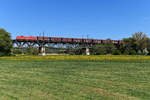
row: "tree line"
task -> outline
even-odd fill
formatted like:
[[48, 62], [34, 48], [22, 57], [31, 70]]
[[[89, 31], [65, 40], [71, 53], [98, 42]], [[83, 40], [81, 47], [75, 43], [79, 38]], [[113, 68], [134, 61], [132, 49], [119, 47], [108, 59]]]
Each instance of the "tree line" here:
[[134, 33], [131, 37], [127, 38], [124, 38], [123, 40], [123, 44], [117, 45], [119, 44], [106, 43], [108, 44], [100, 44], [96, 46], [96, 47], [91, 50], [92, 54], [95, 55], [111, 54], [118, 55], [124, 54], [125, 55], [150, 55], [150, 38], [147, 37], [147, 35], [141, 32], [138, 32]]

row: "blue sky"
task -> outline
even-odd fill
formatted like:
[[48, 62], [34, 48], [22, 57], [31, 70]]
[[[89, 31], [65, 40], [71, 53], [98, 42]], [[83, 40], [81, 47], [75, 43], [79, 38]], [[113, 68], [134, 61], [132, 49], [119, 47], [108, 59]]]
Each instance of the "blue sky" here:
[[146, 33], [150, 37], [150, 0], [0, 0], [0, 27], [5, 29], [12, 34], [13, 39], [18, 35], [32, 36], [36, 36], [43, 32], [48, 36], [71, 37], [82, 37], [86, 38], [88, 34], [88, 38], [95, 38], [104, 39], [108, 38], [115, 39], [121, 39], [125, 37], [130, 37], [134, 33], [140, 31]]

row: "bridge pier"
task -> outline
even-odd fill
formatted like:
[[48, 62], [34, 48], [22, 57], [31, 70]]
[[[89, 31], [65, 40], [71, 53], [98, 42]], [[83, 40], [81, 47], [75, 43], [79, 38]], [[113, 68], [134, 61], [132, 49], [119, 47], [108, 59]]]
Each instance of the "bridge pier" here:
[[90, 55], [90, 50], [87, 46], [86, 48], [86, 52], [85, 50], [86, 55]]
[[40, 46], [39, 49], [39, 55], [44, 56], [46, 55], [45, 48], [45, 46]]

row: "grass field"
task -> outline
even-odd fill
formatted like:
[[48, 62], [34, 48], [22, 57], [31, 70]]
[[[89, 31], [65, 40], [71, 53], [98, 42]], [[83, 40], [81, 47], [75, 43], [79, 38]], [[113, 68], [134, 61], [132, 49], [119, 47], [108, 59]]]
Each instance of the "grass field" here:
[[[0, 58], [0, 100], [150, 100], [150, 61], [142, 57], [137, 57], [138, 59], [133, 59], [131, 62], [131, 58], [129, 55], [129, 60], [127, 60], [127, 55], [125, 60], [119, 59], [114, 58], [120, 56], [111, 56], [111, 58], [116, 60], [104, 60], [99, 58], [95, 56], [96, 60], [91, 60], [83, 59], [90, 56], [82, 57], [83, 60], [78, 59], [75, 60], [73, 56], [70, 56], [70, 61], [68, 55], [68, 59], [64, 58], [64, 60], [58, 60], [63, 56], [57, 56], [54, 58], [53, 56], [45, 57], [37, 57], [32, 57], [18, 57], [6, 57]], [[28, 61], [27, 58], [31, 58]], [[142, 61], [138, 58], [143, 59]], [[54, 59], [57, 57], [59, 59]], [[45, 60], [40, 60], [43, 58]], [[80, 56], [76, 56], [77, 58]], [[13, 58], [16, 60], [11, 59]]]

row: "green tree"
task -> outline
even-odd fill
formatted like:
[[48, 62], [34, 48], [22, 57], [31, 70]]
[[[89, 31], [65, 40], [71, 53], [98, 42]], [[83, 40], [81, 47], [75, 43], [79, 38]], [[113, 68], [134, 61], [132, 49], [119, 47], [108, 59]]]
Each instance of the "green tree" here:
[[141, 32], [136, 32], [136, 33], [132, 35], [132, 38], [135, 40], [142, 40], [147, 38], [146, 34], [145, 34]]
[[[143, 54], [143, 50], [147, 49], [145, 50], [147, 50], [149, 42], [148, 44], [148, 42], [149, 40], [147, 36], [145, 36], [147, 35], [141, 32], [137, 32], [133, 34], [132, 37], [123, 39], [124, 43], [124, 47], [125, 51], [123, 51], [127, 54], [130, 53], [128, 54], [133, 54], [133, 52], [130, 51], [134, 51], [134, 53], [135, 55], [135, 51], [137, 54]], [[149, 48], [148, 50], [150, 50]]]
[[91, 51], [91, 54], [98, 55], [111, 54], [115, 53], [113, 52], [117, 50], [116, 46], [115, 45], [111, 43], [106, 43], [108, 44], [99, 44], [94, 47]]
[[135, 50], [138, 51], [143, 51], [146, 47], [147, 49], [146, 45], [147, 47], [147, 41], [148, 37], [146, 36], [147, 35], [141, 32], [136, 32], [136, 33], [132, 35], [132, 39], [134, 40], [134, 43], [136, 46]]
[[12, 42], [11, 38], [10, 33], [9, 33], [5, 30], [4, 29], [0, 29], [0, 56], [6, 56], [11, 55], [12, 43]]
[[31, 47], [26, 49], [26, 54], [33, 55], [38, 55], [39, 52], [37, 48]]
[[106, 44], [104, 44], [105, 48], [107, 54], [111, 54], [118, 49], [116, 47], [114, 44], [110, 43]]
[[135, 42], [137, 41], [132, 38], [124, 38], [123, 40], [124, 42], [122, 52], [125, 54], [129, 54], [130, 51], [136, 50], [136, 45]]
[[97, 44], [99, 45], [95, 45], [91, 50], [91, 54], [94, 55], [102, 55], [107, 53], [106, 50], [105, 46], [102, 44]]
[[147, 39], [146, 42], [146, 46], [150, 56], [150, 39]]
[[101, 44], [99, 45], [98, 45], [96, 53], [96, 55], [106, 54], [107, 53], [105, 45]]

